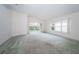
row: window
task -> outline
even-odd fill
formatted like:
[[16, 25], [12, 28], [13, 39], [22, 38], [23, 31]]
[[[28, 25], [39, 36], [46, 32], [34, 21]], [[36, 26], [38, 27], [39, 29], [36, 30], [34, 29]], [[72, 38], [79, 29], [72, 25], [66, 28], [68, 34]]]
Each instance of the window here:
[[65, 21], [62, 21], [62, 32], [67, 32], [68, 25], [67, 20], [63, 20]]
[[40, 23], [30, 23], [29, 28], [30, 31], [40, 31]]
[[61, 32], [61, 22], [57, 22], [56, 24], [55, 22], [55, 31], [57, 31]]
[[62, 21], [54, 23], [53, 25], [52, 23], [51, 30], [53, 31], [64, 32], [68, 32], [68, 20], [62, 20]]
[[51, 24], [51, 30], [55, 30], [55, 24]]

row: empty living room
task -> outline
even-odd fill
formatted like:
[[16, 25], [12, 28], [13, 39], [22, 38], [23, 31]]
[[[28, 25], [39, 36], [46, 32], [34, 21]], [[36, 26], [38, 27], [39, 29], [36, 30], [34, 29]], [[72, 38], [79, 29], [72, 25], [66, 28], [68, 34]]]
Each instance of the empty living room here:
[[79, 54], [79, 4], [0, 4], [0, 54]]

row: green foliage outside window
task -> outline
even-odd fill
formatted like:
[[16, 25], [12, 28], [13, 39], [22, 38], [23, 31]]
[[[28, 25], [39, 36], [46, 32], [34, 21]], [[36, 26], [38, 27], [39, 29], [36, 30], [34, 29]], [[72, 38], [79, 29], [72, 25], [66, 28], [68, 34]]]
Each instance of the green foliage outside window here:
[[29, 26], [29, 29], [32, 31], [39, 31], [41, 29], [37, 26]]

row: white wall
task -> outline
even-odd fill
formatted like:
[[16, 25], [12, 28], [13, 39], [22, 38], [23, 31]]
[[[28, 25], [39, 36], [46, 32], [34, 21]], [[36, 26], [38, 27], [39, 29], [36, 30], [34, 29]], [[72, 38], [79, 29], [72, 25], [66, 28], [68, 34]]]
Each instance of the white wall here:
[[28, 29], [27, 25], [28, 27], [27, 22], [27, 15], [25, 14], [19, 13], [21, 12], [12, 11], [12, 36], [21, 35], [27, 34]]
[[[52, 31], [52, 33], [49, 29], [47, 32], [56, 34], [66, 37], [71, 38], [77, 40], [79, 40], [79, 12], [75, 13], [62, 17], [56, 19], [50, 20], [50, 23], [48, 20], [47, 22], [49, 22], [48, 25], [50, 24], [51, 23], [55, 22], [66, 19], [69, 19], [70, 23], [70, 32], [68, 33], [64, 33]], [[48, 27], [49, 27], [50, 26], [48, 26]]]
[[48, 29], [48, 22], [47, 21], [43, 21], [42, 24], [42, 32], [46, 33]]
[[6, 8], [5, 6], [1, 5], [0, 6], [0, 45], [11, 37], [11, 11]]
[[23, 14], [19, 12], [14, 11], [9, 9], [3, 5], [0, 5], [0, 45], [10, 38], [10, 37], [18, 35], [23, 35], [28, 33], [28, 28], [27, 25], [28, 27], [27, 23], [28, 25], [27, 16], [26, 14]]

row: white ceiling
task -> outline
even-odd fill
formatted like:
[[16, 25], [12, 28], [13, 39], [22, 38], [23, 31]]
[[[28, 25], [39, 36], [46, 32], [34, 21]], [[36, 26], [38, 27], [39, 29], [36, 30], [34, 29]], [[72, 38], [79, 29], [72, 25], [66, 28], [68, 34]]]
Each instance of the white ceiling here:
[[27, 13], [29, 15], [33, 17], [38, 17], [36, 18], [45, 19], [43, 20], [47, 19], [51, 19], [59, 17], [70, 14], [76, 12], [78, 12], [79, 10], [79, 5], [77, 4], [17, 4], [13, 5], [14, 4], [10, 5], [5, 5], [9, 8], [20, 12]]

